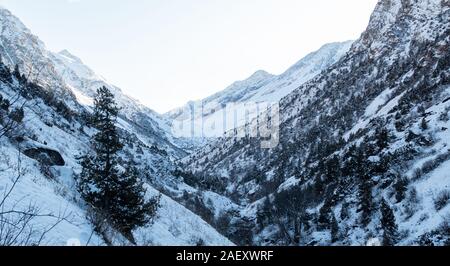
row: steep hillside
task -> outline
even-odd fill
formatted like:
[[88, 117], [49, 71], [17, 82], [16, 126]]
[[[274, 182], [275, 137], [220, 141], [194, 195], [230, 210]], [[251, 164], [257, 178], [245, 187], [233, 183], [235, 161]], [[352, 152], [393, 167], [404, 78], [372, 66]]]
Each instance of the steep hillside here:
[[21, 73], [25, 75], [27, 79], [45, 87], [52, 87], [52, 89], [59, 97], [71, 100], [71, 105], [76, 105], [72, 92], [65, 86], [61, 78], [57, 73], [50, 59], [50, 52], [47, 51], [42, 41], [36, 36], [32, 34], [18, 18], [13, 15], [7, 10], [0, 7], [0, 49], [3, 59], [3, 63], [13, 69], [17, 66]]
[[121, 119], [120, 124], [124, 129], [128, 129], [137, 134], [140, 139], [149, 145], [155, 145], [167, 151], [177, 157], [186, 155], [185, 151], [177, 146], [177, 140], [172, 136], [169, 122], [164, 119], [160, 115], [139, 103], [140, 102], [124, 94], [121, 89], [109, 83], [103, 78], [98, 75], [90, 68], [83, 63], [79, 58], [65, 50], [58, 53], [51, 53], [50, 58], [54, 65], [57, 73], [69, 87], [74, 94], [79, 102], [86, 107], [92, 106], [93, 98], [98, 87], [107, 86], [113, 93], [118, 104], [121, 108]]
[[[0, 237], [3, 245], [59, 245], [74, 244], [105, 245], [103, 238], [95, 233], [86, 208], [75, 189], [75, 177], [82, 170], [78, 158], [90, 149], [89, 144], [90, 137], [95, 131], [86, 121], [86, 113], [66, 112], [68, 108], [65, 102], [60, 100], [53, 94], [38, 85], [29, 82], [22, 76], [10, 72], [9, 68], [1, 63], [0, 98], [2, 102], [0, 140], [0, 188], [2, 192], [0, 198], [2, 235]], [[136, 231], [135, 236], [138, 245], [194, 245], [200, 240], [209, 245], [232, 244], [200, 218], [163, 194], [161, 201], [161, 205], [154, 223]], [[125, 130], [121, 134], [126, 146], [122, 155], [123, 160], [132, 160], [141, 170], [141, 178], [149, 183], [169, 188], [170, 174], [166, 173], [165, 180], [160, 180], [158, 168], [164, 168], [165, 154], [135, 138]], [[35, 216], [24, 224], [25, 233], [19, 234], [9, 227], [5, 221], [19, 221], [22, 217], [18, 214], [31, 210]], [[12, 112], [23, 108], [22, 122], [6, 132], [4, 130], [15, 116], [11, 115], [4, 116], [7, 109]], [[117, 233], [112, 239], [115, 245], [131, 244]], [[149, 196], [161, 193], [147, 184], [147, 192]], [[12, 239], [4, 236], [13, 235]]]
[[63, 245], [67, 244], [96, 245], [132, 245], [120, 234], [114, 231], [106, 238], [95, 233], [91, 214], [76, 190], [75, 181], [81, 170], [80, 157], [91, 150], [90, 140], [96, 132], [91, 122], [91, 101], [97, 86], [107, 86], [112, 90], [123, 111], [118, 122], [120, 138], [125, 147], [120, 155], [120, 164], [132, 163], [137, 167], [140, 179], [144, 181], [148, 196], [161, 194], [161, 205], [153, 222], [135, 231], [134, 236], [138, 245], [194, 245], [201, 242], [207, 245], [232, 245], [230, 241], [220, 234], [200, 217], [173, 200], [167, 192], [183, 194], [179, 187], [196, 191], [171, 174], [177, 170], [172, 159], [185, 153], [171, 142], [172, 138], [165, 128], [165, 122], [157, 114], [126, 96], [118, 89], [100, 78], [77, 58], [66, 52], [55, 55], [46, 50], [44, 44], [7, 10], [0, 9], [1, 34], [0, 65], [0, 225], [0, 245]]
[[52, 88], [52, 92], [70, 102], [69, 107], [77, 112], [80, 108], [80, 104], [88, 107], [97, 89], [102, 86], [106, 86], [112, 90], [119, 105], [122, 109], [121, 118], [122, 127], [128, 128], [136, 134], [142, 141], [151, 146], [156, 144], [162, 149], [177, 157], [187, 155], [184, 151], [175, 144], [176, 140], [172, 136], [168, 122], [156, 113], [123, 93], [120, 89], [100, 77], [78, 58], [67, 51], [63, 51], [59, 53], [53, 53], [47, 50], [44, 43], [36, 36], [17, 18], [5, 9], [0, 9], [0, 50], [5, 64], [12, 68], [18, 66], [19, 70], [31, 81], [40, 85], [45, 88]]
[[[448, 240], [449, 190], [450, 182], [448, 170], [450, 140], [449, 136], [450, 56], [450, 2], [446, 0], [417, 1], [380, 0], [371, 18], [368, 28], [339, 61], [280, 101], [280, 143], [274, 149], [261, 149], [261, 139], [233, 136], [221, 139], [182, 161], [192, 173], [217, 182], [225, 188], [223, 193], [235, 199], [243, 208], [239, 214], [234, 214], [234, 228], [245, 228], [247, 238], [241, 241], [257, 244], [320, 245], [363, 245], [387, 239], [392, 231], [393, 244], [430, 244], [443, 245]], [[394, 223], [399, 230], [386, 230], [386, 216]], [[249, 128], [262, 126], [256, 120]], [[260, 117], [259, 122], [267, 118]]]
[[[258, 71], [246, 80], [235, 82], [226, 89], [200, 101], [192, 102], [185, 106], [168, 113], [165, 116], [172, 120], [174, 132], [177, 136], [196, 139], [221, 137], [226, 132], [242, 126], [257, 117], [266, 107], [277, 103], [284, 97], [339, 60], [350, 48], [352, 41], [340, 43], [333, 43], [325, 45], [315, 52], [311, 53], [291, 67], [281, 75], [277, 76], [272, 75], [264, 71]], [[225, 120], [229, 120], [226, 126], [222, 126], [225, 115]], [[258, 110], [253, 105], [258, 105], [263, 110]], [[234, 113], [239, 113], [235, 119]]]
[[[97, 131], [92, 124], [92, 99], [98, 86], [110, 87], [122, 110], [117, 126], [124, 147], [118, 157], [119, 167], [131, 164], [137, 167], [139, 178], [145, 182], [146, 194], [150, 198], [161, 193], [161, 205], [153, 222], [139, 228], [132, 233], [138, 245], [229, 245], [234, 244], [246, 245], [449, 245], [450, 239], [450, 0], [380, 0], [365, 31], [356, 42], [329, 44], [302, 60], [279, 77], [259, 70], [247, 80], [239, 82], [199, 103], [193, 103], [162, 117], [122, 93], [66, 50], [56, 54], [47, 51], [43, 43], [7, 10], [0, 9], [0, 204], [0, 243], [21, 245], [48, 244], [131, 245], [129, 241], [114, 230], [102, 235], [95, 233], [91, 214], [75, 188], [75, 181], [81, 170], [80, 157], [92, 149], [88, 142]], [[230, 115], [219, 110], [233, 102], [270, 102], [263, 109], [253, 113], [247, 110], [243, 119], [234, 121], [230, 128], [221, 128], [217, 122], [227, 122]], [[178, 162], [194, 144], [191, 137], [198, 137], [204, 146]], [[219, 139], [203, 144], [209, 133]], [[166, 119], [181, 123], [174, 127]], [[181, 130], [172, 135], [171, 128]], [[25, 228], [24, 234], [15, 228]]]

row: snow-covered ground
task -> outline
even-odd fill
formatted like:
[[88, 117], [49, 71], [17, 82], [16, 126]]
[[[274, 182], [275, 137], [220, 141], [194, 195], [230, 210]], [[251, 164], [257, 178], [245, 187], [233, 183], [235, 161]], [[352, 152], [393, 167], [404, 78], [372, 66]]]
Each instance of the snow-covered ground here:
[[[347, 151], [346, 147], [373, 138], [377, 121], [390, 132], [389, 145], [366, 159], [372, 163], [380, 162], [382, 157], [413, 146], [415, 154], [401, 162], [402, 173], [397, 173], [395, 165], [388, 169], [408, 179], [406, 199], [398, 204], [395, 198], [394, 178], [386, 173], [371, 177], [374, 182], [372, 189], [373, 203], [377, 206], [383, 198], [392, 207], [402, 239], [400, 245], [417, 244], [418, 238], [437, 229], [450, 219], [450, 123], [444, 116], [450, 111], [450, 90], [447, 83], [433, 91], [432, 99], [424, 100], [424, 113], [419, 114], [417, 106], [399, 106], [411, 92], [421, 80], [421, 72], [411, 63], [409, 53], [424, 56], [419, 63], [439, 62], [432, 66], [441, 71], [427, 81], [439, 83], [449, 77], [447, 69], [439, 69], [443, 62], [432, 60], [443, 57], [448, 46], [448, 37], [434, 43], [448, 28], [448, 5], [443, 13], [442, 0], [412, 1], [411, 7], [399, 0], [379, 2], [368, 29], [357, 42], [329, 44], [303, 59], [279, 77], [260, 70], [246, 80], [237, 82], [225, 90], [206, 99], [173, 111], [162, 117], [122, 93], [120, 89], [110, 84], [67, 51], [52, 53], [46, 50], [44, 44], [6, 10], [0, 10], [1, 31], [0, 50], [8, 65], [19, 64], [22, 71], [33, 70], [35, 64], [44, 64], [43, 77], [30, 76], [51, 91], [76, 114], [91, 110], [93, 94], [99, 86], [111, 87], [124, 112], [117, 125], [130, 140], [122, 157], [130, 157], [146, 173], [147, 196], [155, 196], [163, 192], [160, 209], [153, 223], [136, 230], [134, 234], [139, 245], [234, 245], [221, 234], [203, 219], [188, 208], [205, 207], [213, 217], [212, 225], [224, 213], [233, 212], [231, 219], [238, 222], [255, 221], [266, 199], [295, 188], [316, 185], [319, 179], [303, 169], [309, 167], [325, 176], [316, 161], [303, 163], [309, 154], [318, 156], [320, 148], [304, 142], [303, 133], [311, 140], [319, 133], [342, 137], [349, 143], [332, 151], [341, 158]], [[41, 215], [27, 225], [36, 231], [31, 241], [39, 241], [39, 233], [51, 228], [40, 244], [53, 245], [78, 244], [104, 245], [102, 238], [94, 233], [85, 208], [76, 191], [74, 181], [80, 170], [78, 156], [86, 152], [93, 129], [82, 123], [82, 119], [66, 119], [48, 103], [36, 97], [25, 104], [25, 121], [19, 133], [25, 138], [20, 141], [12, 137], [0, 139], [0, 192], [8, 192], [17, 176], [21, 178], [3, 204], [0, 193], [0, 213], [5, 210], [27, 210], [30, 206], [37, 206]], [[261, 152], [253, 143], [224, 138], [207, 145], [203, 138], [220, 136], [227, 131], [244, 126], [267, 108], [248, 104], [276, 104], [281, 100], [284, 139], [281, 148]], [[335, 199], [330, 211], [345, 231], [340, 245], [379, 245], [380, 225], [380, 212], [374, 207], [369, 225], [364, 228], [359, 220], [357, 184], [350, 184], [347, 191], [341, 191], [346, 199]], [[181, 161], [187, 169], [200, 174], [212, 175], [225, 183], [226, 190], [223, 195], [190, 186], [174, 173], [177, 168], [173, 160], [184, 155], [179, 145], [205, 145], [203, 149]], [[315, 222], [327, 199], [321, 198], [305, 211], [312, 216], [312, 229], [302, 240], [304, 244], [326, 245], [331, 243], [330, 230], [319, 228]], [[277, 223], [290, 218], [286, 216], [259, 229], [251, 228], [255, 244], [281, 243]], [[39, 148], [57, 152], [64, 160], [64, 166], [46, 166], [20, 152], [30, 148]], [[21, 84], [2, 82], [0, 92], [5, 98], [13, 98]], [[405, 140], [411, 131], [431, 141], [423, 145]], [[339, 124], [340, 117], [333, 117], [333, 112], [340, 112], [343, 105], [351, 115]], [[335, 119], [329, 122], [334, 128], [316, 126], [322, 117]], [[180, 142], [172, 134], [197, 138]], [[360, 176], [341, 176], [344, 187], [348, 177], [357, 182]], [[243, 104], [231, 110], [222, 108], [237, 102]], [[395, 122], [404, 122], [407, 130], [397, 129]], [[189, 206], [189, 196], [195, 197], [197, 206]], [[397, 81], [386, 77], [395, 76], [397, 68], [401, 74]], [[282, 182], [261, 184], [276, 178]], [[348, 218], [340, 217], [346, 207]], [[406, 34], [398, 34], [398, 28], [405, 30]], [[370, 81], [375, 81], [380, 86], [371, 86]], [[428, 128], [421, 126], [424, 117]], [[191, 116], [190, 108], [198, 110]], [[382, 184], [383, 178], [392, 183]], [[429, 47], [430, 53], [421, 53]], [[316, 104], [314, 96], [322, 101]], [[172, 129], [169, 120], [174, 120]]]
[[281, 75], [277, 76], [272, 75], [264, 71], [258, 71], [246, 80], [240, 81], [234, 83], [224, 90], [205, 99], [196, 102], [192, 102], [185, 106], [164, 115], [172, 120], [172, 130], [173, 134], [181, 138], [218, 138], [224, 136], [225, 133], [250, 123], [256, 118], [267, 111], [270, 106], [277, 104], [280, 100], [336, 62], [347, 53], [353, 42], [348, 41], [341, 43], [333, 43], [325, 45], [315, 52], [311, 53], [291, 67]]
[[[203, 220], [193, 213], [166, 196], [163, 196], [161, 200], [161, 206], [154, 224], [147, 228], [139, 229], [137, 235], [137, 242], [143, 245], [159, 245], [172, 246], [183, 245], [194, 246], [201, 242], [209, 246], [230, 246], [234, 244], [225, 237], [220, 234]], [[159, 192], [149, 187], [148, 186], [149, 196], [157, 196]]]
[[[1, 207], [2, 211], [26, 211], [31, 206], [39, 207], [39, 216], [32, 220], [27, 226], [35, 231], [32, 241], [45, 245], [104, 245], [103, 239], [93, 232], [93, 228], [87, 217], [87, 212], [75, 189], [75, 177], [81, 170], [79, 157], [88, 151], [90, 137], [95, 131], [84, 124], [82, 117], [67, 119], [52, 104], [40, 97], [33, 97], [26, 99], [18, 95], [23, 85], [13, 78], [13, 83], [0, 81], [0, 93], [4, 99], [17, 99], [11, 108], [20, 106], [25, 102], [24, 109], [25, 119], [20, 127], [11, 137], [3, 136], [0, 140], [0, 202], [12, 186], [20, 171], [20, 179]], [[25, 27], [22, 22], [5, 9], [0, 9], [0, 51], [5, 64], [12, 68], [17, 63], [24, 74], [28, 68], [34, 68], [41, 63], [44, 67], [42, 75], [30, 77], [48, 91], [48, 95], [66, 106], [76, 115], [91, 111], [92, 101], [96, 89], [103, 85], [113, 90], [122, 113], [118, 125], [124, 132], [130, 143], [122, 156], [129, 156], [149, 172], [142, 174], [150, 181], [174, 190], [178, 185], [183, 186], [170, 174], [174, 168], [172, 156], [176, 156], [180, 150], [176, 145], [165, 120], [154, 112], [122, 93], [120, 89], [108, 83], [89, 68], [83, 64], [81, 60], [66, 51], [56, 54], [47, 51], [44, 44]], [[160, 212], [152, 224], [134, 231], [134, 235], [139, 245], [196, 245], [200, 240], [206, 245], [233, 245], [230, 241], [198, 216], [167, 196], [162, 195]], [[34, 149], [51, 151], [61, 156], [64, 161], [63, 166], [50, 166], [24, 155], [27, 149]], [[152, 185], [147, 184], [148, 194], [159, 194]], [[47, 231], [45, 238], [39, 241], [40, 233]], [[16, 140], [14, 136], [22, 136], [24, 140]], [[116, 244], [130, 244], [126, 242], [117, 242]]]
[[[74, 174], [80, 167], [74, 156], [78, 155], [79, 148], [85, 146], [82, 142], [83, 138], [77, 139], [56, 127], [44, 129], [47, 134], [39, 136], [41, 141], [48, 140], [48, 144], [39, 146], [55, 149], [62, 154], [66, 162], [65, 166], [51, 166], [53, 180], [43, 175], [38, 162], [18, 152], [18, 147], [12, 144], [5, 138], [1, 139], [0, 162], [0, 191], [4, 192], [9, 191], [20, 170], [21, 176], [17, 184], [2, 208], [9, 210], [24, 211], [31, 205], [39, 207], [39, 214], [51, 214], [56, 217], [39, 217], [32, 221], [29, 226], [35, 228], [37, 237], [42, 232], [51, 228], [53, 224], [59, 222], [59, 224], [47, 233], [41, 243], [47, 245], [85, 244], [94, 245], [103, 245], [101, 238], [94, 233], [91, 223], [86, 219], [86, 211], [76, 195], [74, 183]], [[139, 245], [195, 245], [201, 238], [206, 245], [231, 245], [233, 244], [199, 217], [176, 202], [163, 195], [161, 202], [161, 207], [153, 224], [145, 228], [140, 228], [134, 233]], [[36, 117], [31, 124], [26, 124], [26, 128], [32, 130], [44, 126]], [[148, 191], [152, 196], [160, 193], [147, 184]], [[60, 223], [57, 217], [64, 218]]]

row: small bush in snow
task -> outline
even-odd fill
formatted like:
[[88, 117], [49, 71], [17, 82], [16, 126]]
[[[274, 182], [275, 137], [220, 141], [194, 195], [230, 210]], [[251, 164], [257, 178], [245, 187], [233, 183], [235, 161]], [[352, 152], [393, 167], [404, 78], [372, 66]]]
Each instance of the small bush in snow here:
[[427, 161], [422, 165], [422, 167], [415, 169], [412, 178], [415, 181], [420, 180], [423, 176], [428, 174], [435, 170], [443, 163], [449, 160], [450, 158], [450, 151], [447, 152], [439, 155], [434, 158]]
[[419, 223], [421, 223], [429, 219], [430, 218], [429, 214], [425, 213], [421, 215], [419, 219]]
[[439, 119], [440, 121], [444, 122], [448, 122], [449, 120], [448, 112], [447, 111], [443, 111], [440, 116]]
[[196, 241], [196, 246], [199, 247], [205, 246], [206, 244], [204, 240], [200, 238]]
[[432, 171], [436, 169], [443, 163], [450, 159], [450, 152], [446, 152], [437, 156], [437, 157], [428, 161], [423, 164], [422, 169], [423, 174], [427, 174], [432, 172]]
[[418, 242], [419, 246], [449, 246], [450, 244], [450, 228], [449, 219], [448, 216], [445, 220], [437, 229], [427, 233], [419, 237]]
[[409, 220], [418, 210], [418, 208], [420, 201], [417, 190], [414, 188], [412, 188], [407, 194], [406, 202], [405, 207], [406, 220]]
[[425, 131], [429, 129], [428, 120], [427, 122], [426, 118], [423, 118], [421, 122], [420, 127], [423, 131]]
[[438, 211], [442, 210], [445, 207], [450, 203], [450, 192], [449, 190], [445, 190], [445, 191], [440, 192], [436, 198], [434, 200], [435, 209]]
[[412, 177], [413, 181], [415, 181], [419, 180], [423, 177], [423, 173], [421, 169], [422, 168], [418, 168], [414, 170]]

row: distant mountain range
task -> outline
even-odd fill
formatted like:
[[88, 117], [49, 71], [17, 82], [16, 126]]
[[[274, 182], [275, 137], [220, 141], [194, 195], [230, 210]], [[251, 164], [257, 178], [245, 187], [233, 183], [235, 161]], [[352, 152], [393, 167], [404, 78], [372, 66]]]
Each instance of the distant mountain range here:
[[[246, 121], [254, 119], [258, 116], [258, 112], [249, 113], [249, 117], [239, 117], [231, 124], [224, 129], [220, 127], [211, 128], [206, 125], [212, 121], [222, 122], [226, 106], [232, 104], [238, 105], [229, 112], [227, 116], [232, 116], [232, 112], [245, 108], [245, 103], [263, 103], [272, 104], [277, 103], [284, 97], [338, 61], [351, 47], [353, 41], [349, 41], [341, 43], [333, 43], [325, 45], [315, 52], [311, 53], [291, 67], [281, 75], [275, 76], [261, 70], [256, 72], [250, 77], [243, 81], [237, 81], [224, 90], [202, 100], [189, 103], [185, 106], [166, 113], [165, 117], [172, 121], [173, 125], [174, 133], [187, 138], [192, 137], [199, 139], [205, 136], [221, 137], [227, 131], [244, 125]], [[179, 131], [179, 124], [187, 125]]]
[[[47, 234], [44, 240], [47, 245], [64, 245], [73, 238], [83, 245], [133, 245], [116, 231], [107, 236], [95, 232], [90, 214], [75, 188], [75, 179], [81, 171], [80, 156], [93, 150], [89, 142], [96, 130], [90, 123], [93, 98], [98, 87], [105, 86], [112, 91], [121, 110], [117, 126], [124, 148], [120, 153], [119, 164], [131, 161], [138, 170], [139, 179], [144, 180], [147, 196], [163, 195], [155, 222], [141, 227], [132, 233], [137, 245], [254, 245], [310, 246], [413, 245], [448, 245], [450, 241], [449, 227], [450, 201], [450, 2], [446, 0], [379, 0], [368, 25], [359, 40], [328, 44], [303, 59], [278, 77], [260, 70], [246, 80], [236, 82], [224, 90], [203, 100], [191, 103], [165, 114], [159, 114], [144, 106], [101, 77], [68, 51], [53, 53], [14, 16], [7, 9], [0, 9], [0, 133], [10, 120], [20, 117], [22, 122], [15, 130], [0, 136], [0, 201], [3, 208], [28, 209], [31, 203], [46, 213], [60, 213], [63, 209], [68, 216]], [[269, 103], [266, 110], [246, 111], [225, 128], [216, 123], [225, 122], [248, 103]], [[264, 147], [263, 123], [276, 127], [274, 146]], [[50, 228], [55, 221], [48, 217], [38, 217], [30, 227], [40, 229]], [[222, 108], [234, 103], [242, 103], [231, 113]], [[1, 198], [11, 186], [15, 189], [4, 203]], [[254, 136], [246, 133], [250, 130], [257, 132]], [[272, 109], [279, 110], [275, 119]], [[16, 175], [21, 181], [14, 184]]]

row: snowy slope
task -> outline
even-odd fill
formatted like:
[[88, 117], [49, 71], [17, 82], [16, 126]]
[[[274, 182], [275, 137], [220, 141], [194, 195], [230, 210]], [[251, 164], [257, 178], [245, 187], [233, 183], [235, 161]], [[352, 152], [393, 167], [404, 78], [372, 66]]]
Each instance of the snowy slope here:
[[[50, 106], [42, 99], [38, 97], [27, 99], [20, 97], [16, 104], [20, 106], [24, 102], [25, 120], [21, 127], [6, 137], [0, 138], [0, 180], [1, 200], [5, 192], [12, 187], [14, 179], [20, 174], [20, 179], [2, 209], [13, 209], [18, 211], [25, 210], [30, 204], [39, 208], [39, 214], [49, 214], [66, 218], [54, 228], [39, 243], [43, 245], [65, 245], [69, 243], [74, 244], [104, 245], [102, 239], [94, 233], [91, 223], [87, 220], [86, 211], [75, 190], [75, 175], [82, 171], [77, 158], [88, 150], [89, 136], [95, 131], [85, 126], [81, 118], [73, 117], [68, 120]], [[137, 230], [135, 235], [139, 245], [195, 245], [200, 238], [208, 245], [228, 245], [232, 244], [198, 216], [167, 197], [163, 195], [159, 215], [153, 224]], [[132, 146], [126, 145], [124, 156], [133, 156], [135, 160], [142, 159], [136, 164], [143, 168], [150, 169], [163, 166], [157, 163], [159, 155], [142, 143], [135, 141]], [[64, 160], [64, 166], [43, 164], [37, 158], [25, 156], [28, 150], [37, 148], [51, 150], [61, 155]], [[32, 221], [28, 226], [35, 228], [37, 239], [41, 232], [51, 228], [59, 219], [51, 217], [42, 217]], [[0, 80], [0, 92], [3, 98], [9, 99], [17, 97], [17, 93], [21, 86], [13, 78], [13, 84]], [[158, 192], [147, 184], [149, 196]], [[136, 149], [141, 149], [140, 153], [136, 153]], [[127, 244], [118, 241], [116, 244]], [[15, 141], [19, 135], [21, 140]]]
[[[169, 155], [157, 147], [160, 143], [174, 155], [179, 155], [170, 135], [157, 133], [167, 129], [165, 122], [113, 88], [119, 100], [128, 110], [118, 123], [127, 146], [121, 156], [135, 162], [141, 176], [146, 181], [149, 196], [163, 193], [160, 212], [154, 224], [136, 230], [135, 235], [139, 245], [194, 245], [201, 242], [211, 245], [231, 244], [230, 240], [241, 245], [361, 245], [380, 242], [384, 235], [380, 206], [383, 199], [391, 207], [398, 230], [396, 245], [444, 245], [449, 243], [450, 195], [449, 163], [450, 159], [450, 2], [446, 0], [380, 0], [364, 33], [353, 43], [327, 45], [304, 59], [280, 76], [274, 76], [262, 71], [205, 100], [207, 104], [195, 103], [165, 115], [175, 121], [187, 121], [188, 126], [181, 128], [182, 133], [201, 130], [199, 137], [205, 138], [204, 132], [222, 135], [224, 129], [214, 122], [230, 115], [215, 110], [234, 101], [279, 101], [280, 113], [279, 144], [269, 149], [261, 147], [262, 138], [241, 138], [236, 134], [230, 134], [209, 143], [193, 154], [183, 159], [179, 168]], [[60, 154], [65, 161], [64, 166], [47, 166], [36, 158], [22, 156], [20, 167], [26, 169], [7, 206], [26, 208], [28, 202], [35, 202], [43, 211], [58, 214], [62, 208], [72, 214], [47, 236], [45, 243], [62, 245], [69, 238], [77, 238], [85, 245], [92, 229], [86, 218], [86, 213], [73, 188], [74, 175], [81, 170], [76, 157], [88, 149], [87, 142], [94, 129], [87, 127], [82, 114], [89, 109], [94, 84], [108, 84], [68, 51], [54, 54], [45, 51], [41, 43], [11, 14], [3, 10], [0, 17], [4, 23], [0, 51], [7, 65], [13, 68], [17, 61], [24, 72], [31, 61], [35, 65], [43, 62], [44, 79], [33, 78], [43, 87], [27, 85], [3, 76], [0, 85], [1, 96], [11, 99], [18, 93], [22, 95], [16, 105], [25, 100], [25, 124], [18, 132], [0, 140], [0, 190], [6, 190], [17, 171], [19, 150], [25, 153], [33, 147]], [[152, 126], [150, 130], [135, 130], [135, 114], [143, 115]], [[246, 118], [231, 125], [241, 132], [252, 117], [248, 113]], [[33, 222], [40, 227], [50, 227], [54, 219], [42, 218]], [[190, 108], [200, 105], [204, 107], [199, 115], [190, 116]], [[101, 244], [101, 238], [93, 234], [90, 244]], [[263, 113], [258, 119], [268, 119], [269, 113]], [[48, 98], [42, 90], [56, 94]], [[16, 43], [26, 37], [31, 41]], [[115, 244], [122, 244], [119, 238]]]
[[[264, 71], [258, 71], [244, 81], [239, 81], [234, 83], [224, 90], [205, 99], [195, 102], [191, 102], [186, 106], [167, 113], [165, 116], [172, 119], [174, 134], [187, 138], [191, 137], [198, 138], [215, 138], [223, 136], [224, 133], [244, 125], [255, 118], [271, 105], [277, 103], [284, 97], [318, 74], [322, 71], [338, 61], [351, 47], [352, 41], [347, 42], [326, 44], [317, 51], [310, 54], [298, 62], [281, 75], [277, 76], [272, 75]], [[222, 126], [224, 120], [228, 120], [225, 126]], [[234, 113], [238, 113], [236, 117]]]
[[245, 98], [247, 100], [258, 102], [262, 101], [273, 102], [277, 102], [308, 81], [341, 59], [350, 49], [354, 41], [346, 41], [348, 42], [326, 44], [316, 51], [308, 55], [292, 66], [284, 73], [279, 76], [269, 84], [268, 84], [259, 90], [255, 94]]
[[11, 69], [18, 65], [20, 70], [29, 80], [49, 88], [67, 102], [72, 109], [79, 111], [81, 104], [88, 108], [92, 102], [92, 98], [98, 88], [106, 85], [114, 94], [118, 103], [122, 110], [123, 127], [128, 127], [139, 136], [141, 140], [150, 145], [158, 143], [159, 147], [166, 150], [176, 157], [185, 155], [184, 151], [176, 145], [168, 123], [158, 114], [123, 93], [121, 89], [109, 83], [87, 66], [78, 58], [65, 50], [59, 53], [54, 53], [48, 50], [43, 42], [36, 36], [17, 18], [7, 10], [0, 8], [0, 51], [5, 62]]
[[175, 145], [176, 140], [173, 138], [168, 122], [162, 118], [159, 114], [139, 103], [139, 101], [124, 94], [121, 89], [109, 83], [103, 78], [95, 73], [92, 69], [87, 66], [77, 57], [66, 50], [56, 53], [52, 53], [50, 57], [56, 69], [56, 72], [61, 76], [63, 80], [75, 94], [79, 102], [87, 107], [92, 106], [93, 98], [98, 88], [105, 86], [109, 88], [114, 95], [119, 107], [121, 107], [122, 126], [126, 128], [129, 127], [132, 131], [136, 132], [140, 139], [149, 145], [153, 145], [157, 143], [159, 147], [164, 148], [176, 156], [185, 154], [183, 150]]
[[73, 94], [64, 84], [62, 78], [58, 75], [50, 58], [51, 54], [46, 49], [45, 45], [37, 36], [33, 35], [29, 29], [16, 17], [12, 15], [10, 11], [0, 7], [0, 52], [3, 58], [3, 62], [11, 68], [14, 68], [17, 64], [20, 70], [29, 80], [47, 87], [52, 87], [53, 92], [63, 98], [67, 101], [71, 101], [69, 105], [73, 108], [75, 104]]
[[[273, 149], [261, 149], [261, 138], [240, 138], [233, 134], [209, 144], [195, 154], [184, 159], [185, 166], [197, 176], [220, 176], [227, 187], [225, 195], [239, 199], [242, 207], [241, 218], [252, 229], [247, 231], [255, 244], [312, 245], [364, 245], [384, 236], [380, 221], [380, 205], [383, 198], [392, 209], [400, 232], [398, 245], [443, 245], [449, 241], [448, 228], [449, 218], [448, 197], [449, 125], [450, 100], [448, 93], [450, 78], [450, 2], [438, 0], [422, 1], [380, 0], [366, 30], [339, 61], [296, 89], [280, 101], [280, 143]], [[365, 211], [370, 218], [368, 224], [361, 223], [363, 215], [361, 203], [365, 198], [373, 204]], [[337, 227], [340, 234], [337, 241], [331, 242], [331, 233]], [[368, 188], [369, 192], [362, 197], [360, 190]], [[330, 224], [334, 215], [338, 225]]]
[[[47, 51], [44, 44], [7, 10], [0, 9], [0, 26], [2, 30], [0, 53], [2, 60], [0, 67], [3, 71], [0, 80], [0, 93], [3, 99], [7, 99], [13, 104], [10, 108], [23, 106], [25, 119], [18, 129], [0, 138], [0, 203], [8, 190], [12, 187], [15, 177], [20, 173], [19, 181], [2, 208], [20, 211], [26, 210], [30, 205], [38, 207], [40, 214], [52, 214], [52, 217], [38, 217], [29, 223], [28, 227], [37, 231], [28, 244], [55, 245], [75, 244], [104, 245], [102, 238], [94, 233], [85, 207], [76, 192], [74, 182], [76, 176], [81, 170], [78, 157], [89, 150], [89, 138], [96, 132], [86, 123], [86, 114], [91, 111], [92, 96], [97, 87], [105, 85], [114, 91], [120, 106], [125, 110], [119, 120], [120, 135], [125, 144], [121, 158], [135, 162], [142, 179], [146, 181], [149, 195], [153, 195], [159, 191], [163, 192], [170, 191], [181, 193], [176, 187], [188, 187], [171, 174], [176, 168], [172, 158], [185, 153], [171, 142], [172, 138], [166, 129], [165, 122], [157, 114], [125, 95], [117, 88], [109, 84], [87, 67], [77, 58], [66, 51], [56, 54]], [[220, 234], [210, 225], [197, 215], [163, 194], [159, 215], [152, 224], [139, 229], [134, 232], [138, 245], [195, 245], [201, 240], [207, 245], [231, 245], [232, 243]], [[23, 77], [19, 79], [12, 71], [17, 64]], [[119, 237], [113, 244], [131, 244]], [[40, 233], [52, 228], [41, 242]], [[40, 69], [35, 74], [29, 74], [29, 69]], [[53, 228], [60, 215], [64, 218]]]

